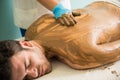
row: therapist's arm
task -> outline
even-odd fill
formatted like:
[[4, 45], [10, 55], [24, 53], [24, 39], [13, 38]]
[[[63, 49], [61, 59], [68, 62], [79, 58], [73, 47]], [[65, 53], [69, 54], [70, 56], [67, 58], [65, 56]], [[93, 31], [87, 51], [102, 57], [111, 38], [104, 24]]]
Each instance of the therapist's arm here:
[[58, 22], [62, 24], [62, 25], [69, 26], [74, 26], [77, 22], [74, 17], [74, 14], [72, 12], [71, 13], [69, 9], [63, 8], [65, 7], [61, 4], [57, 2], [59, 1], [55, 0], [37, 0], [38, 2], [48, 9], [52, 11], [54, 15]]
[[37, 0], [38, 2], [48, 9], [52, 11], [53, 8], [57, 5], [58, 5], [58, 1], [56, 0]]

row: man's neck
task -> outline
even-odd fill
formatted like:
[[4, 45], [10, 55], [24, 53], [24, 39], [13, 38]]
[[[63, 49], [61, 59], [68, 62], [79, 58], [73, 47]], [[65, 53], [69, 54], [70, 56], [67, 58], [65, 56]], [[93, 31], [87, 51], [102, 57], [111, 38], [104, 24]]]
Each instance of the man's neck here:
[[43, 52], [46, 57], [46, 55], [45, 50], [43, 46], [41, 45], [36, 41], [33, 40], [29, 42], [31, 42], [31, 43], [38, 47], [39, 47], [39, 48], [42, 52], [42, 54]]

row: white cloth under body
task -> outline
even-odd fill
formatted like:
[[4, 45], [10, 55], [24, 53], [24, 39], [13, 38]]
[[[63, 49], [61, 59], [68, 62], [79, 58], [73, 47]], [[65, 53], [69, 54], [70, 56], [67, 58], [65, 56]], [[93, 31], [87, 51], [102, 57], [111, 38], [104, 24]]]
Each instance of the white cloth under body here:
[[[14, 19], [15, 25], [24, 29], [27, 29], [36, 19], [45, 14], [52, 13], [51, 11], [47, 9], [43, 6], [36, 0], [13, 0], [14, 4], [13, 8], [14, 10]], [[70, 0], [58, 0], [58, 2], [62, 4], [65, 8], [70, 9], [71, 9], [71, 7]]]
[[104, 66], [92, 69], [84, 70], [77, 70], [73, 69], [66, 65], [58, 61], [54, 60], [52, 62], [53, 69], [52, 67], [52, 72], [41, 77], [40, 77], [37, 79], [35, 80], [120, 80], [120, 61], [115, 62]]

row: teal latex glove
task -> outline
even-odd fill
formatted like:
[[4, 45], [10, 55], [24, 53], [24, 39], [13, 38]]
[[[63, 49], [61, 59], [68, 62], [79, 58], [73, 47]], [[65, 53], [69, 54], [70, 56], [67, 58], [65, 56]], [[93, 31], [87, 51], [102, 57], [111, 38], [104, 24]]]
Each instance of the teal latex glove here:
[[73, 13], [72, 15], [72, 11], [71, 13], [70, 10], [63, 7], [62, 4], [59, 4], [55, 6], [52, 11], [53, 11], [55, 17], [58, 21], [59, 22], [63, 25], [70, 26], [72, 26], [76, 24], [77, 22], [75, 19]]

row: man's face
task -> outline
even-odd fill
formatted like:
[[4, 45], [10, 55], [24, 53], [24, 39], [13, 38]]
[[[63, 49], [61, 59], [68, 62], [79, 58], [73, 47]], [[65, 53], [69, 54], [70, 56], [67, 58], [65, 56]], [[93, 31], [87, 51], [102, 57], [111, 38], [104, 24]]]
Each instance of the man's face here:
[[32, 44], [28, 42], [27, 44], [26, 42], [25, 46], [23, 42], [22, 45], [24, 45], [23, 47], [27, 48], [29, 50], [24, 50], [15, 54], [15, 55], [11, 57], [11, 61], [12, 65], [11, 64], [12, 68], [12, 80], [31, 80], [39, 77], [51, 71], [51, 66], [47, 59], [45, 57], [42, 50], [41, 51], [40, 47], [36, 47], [38, 46]]

